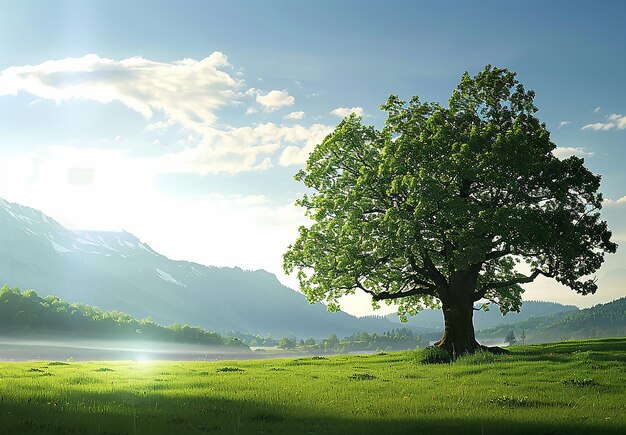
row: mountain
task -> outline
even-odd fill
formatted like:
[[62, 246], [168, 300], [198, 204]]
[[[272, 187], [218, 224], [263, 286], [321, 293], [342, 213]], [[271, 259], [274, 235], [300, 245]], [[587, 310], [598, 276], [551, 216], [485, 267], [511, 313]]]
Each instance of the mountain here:
[[[579, 309], [575, 306], [571, 305], [564, 305], [552, 302], [536, 301], [524, 301], [520, 312], [509, 312], [504, 316], [497, 307], [492, 306], [489, 311], [478, 310], [474, 312], [474, 325], [476, 330], [490, 328], [500, 325], [511, 324], [526, 320], [532, 317], [538, 317], [561, 312], [569, 312]], [[435, 310], [427, 309], [410, 318], [404, 325], [422, 330], [439, 331], [443, 329], [443, 313], [439, 310]], [[385, 317], [396, 324], [401, 322], [396, 314], [390, 314]]]
[[330, 334], [347, 335], [360, 331], [380, 332], [392, 329], [397, 325], [385, 319], [367, 318], [359, 319], [343, 312], [329, 313], [322, 304], [310, 305], [303, 295], [282, 285], [274, 275], [262, 270], [246, 271], [239, 268], [210, 267], [186, 261], [173, 261], [155, 251], [130, 233], [118, 232], [70, 231], [40, 211], [0, 199], [0, 282], [24, 289], [35, 289], [41, 296], [54, 295], [71, 302], [79, 302], [97, 306], [106, 311], [115, 310], [126, 312], [136, 318], [150, 317], [159, 324], [182, 323], [222, 332], [239, 331], [263, 335], [309, 337], [321, 338]]
[[519, 341], [522, 330], [526, 336], [525, 343], [539, 343], [572, 339], [616, 337], [626, 336], [626, 297], [604, 304], [599, 304], [587, 309], [560, 312], [545, 316], [533, 317], [523, 321], [506, 325], [502, 325], [482, 331], [477, 331], [476, 335], [480, 338], [491, 340], [503, 339], [511, 330]]

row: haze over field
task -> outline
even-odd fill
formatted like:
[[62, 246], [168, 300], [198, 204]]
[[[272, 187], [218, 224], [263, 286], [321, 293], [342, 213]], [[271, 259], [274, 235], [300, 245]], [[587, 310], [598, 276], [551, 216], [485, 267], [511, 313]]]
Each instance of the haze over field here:
[[[152, 2], [149, 15], [141, 3], [68, 1], [64, 2], [23, 2], [0, 5], [0, 197], [41, 210], [72, 230], [127, 230], [167, 257], [209, 265], [268, 270], [292, 288], [296, 282], [281, 271], [281, 256], [305, 219], [293, 203], [305, 190], [291, 178], [305, 162], [308, 154], [343, 117], [353, 112], [364, 117], [365, 123], [381, 127], [385, 116], [378, 108], [392, 92], [407, 100], [414, 94], [443, 104], [464, 70], [475, 73], [488, 63], [517, 71], [519, 79], [538, 94], [539, 118], [548, 124], [560, 159], [574, 154], [585, 158], [588, 168], [603, 175], [602, 188], [606, 198], [603, 213], [618, 243], [626, 241], [626, 173], [623, 169], [626, 134], [624, 60], [622, 53], [624, 4], [610, 1], [605, 8], [563, 7], [564, 3], [530, 2], [524, 8], [495, 2], [451, 6], [398, 1], [395, 8], [375, 2], [343, 2], [325, 6], [277, 2], [270, 8], [262, 2], [194, 3]], [[528, 285], [525, 298], [587, 306], [624, 296], [626, 251], [618, 250], [598, 272], [599, 293], [584, 298], [544, 278]], [[356, 296], [346, 299], [341, 308], [356, 315], [371, 314], [368, 297]]]

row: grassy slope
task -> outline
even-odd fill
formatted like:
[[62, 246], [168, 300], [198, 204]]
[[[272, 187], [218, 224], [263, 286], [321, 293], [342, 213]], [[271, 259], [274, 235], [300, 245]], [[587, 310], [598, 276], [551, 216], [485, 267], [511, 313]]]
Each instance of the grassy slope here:
[[227, 362], [217, 363], [191, 362], [98, 362], [57, 365], [43, 362], [0, 363], [0, 433], [99, 433], [103, 434], [164, 433], [461, 433], [553, 434], [590, 433], [625, 433], [626, 338], [514, 347], [510, 355], [482, 359], [473, 357], [442, 365], [418, 365], [410, 352], [381, 355]]

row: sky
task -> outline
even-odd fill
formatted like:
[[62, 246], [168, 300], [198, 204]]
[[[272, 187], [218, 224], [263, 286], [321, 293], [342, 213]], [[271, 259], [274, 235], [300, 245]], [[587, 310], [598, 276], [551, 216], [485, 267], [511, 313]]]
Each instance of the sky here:
[[[487, 64], [511, 69], [526, 88], [536, 90], [537, 115], [548, 127], [559, 159], [578, 154], [592, 171], [601, 175], [605, 204], [602, 214], [614, 232], [614, 240], [626, 246], [626, 59], [626, 2], [608, 0], [598, 3], [574, 1], [480, 2], [450, 1], [223, 1], [0, 1], [0, 197], [41, 210], [71, 229], [129, 231], [168, 257], [219, 266], [266, 269], [294, 289], [298, 282], [281, 271], [282, 255], [306, 220], [294, 202], [305, 190], [292, 176], [304, 165], [308, 154], [345, 116], [355, 111], [368, 125], [384, 126], [385, 114], [379, 108], [391, 94], [445, 104], [464, 71], [475, 74]], [[599, 291], [585, 298], [545, 278], [526, 286], [525, 298], [589, 306], [626, 295], [626, 249], [608, 257], [598, 275]], [[371, 312], [368, 298], [355, 296], [342, 301], [343, 310], [360, 316]]]

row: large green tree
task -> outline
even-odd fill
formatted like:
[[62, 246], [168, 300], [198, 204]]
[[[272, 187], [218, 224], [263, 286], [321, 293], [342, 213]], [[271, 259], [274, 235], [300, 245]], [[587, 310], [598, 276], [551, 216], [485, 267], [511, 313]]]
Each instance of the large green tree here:
[[444, 314], [445, 333], [437, 345], [457, 354], [472, 352], [481, 346], [475, 340], [472, 317], [475, 303], [484, 299], [500, 306], [501, 311], [519, 310], [523, 285], [542, 275], [554, 279], [581, 294], [595, 293], [597, 287], [592, 274], [601, 266], [605, 254], [617, 251], [605, 222], [600, 219], [600, 178], [584, 167], [583, 160], [575, 156], [562, 160], [554, 156], [555, 147], [544, 124], [537, 119], [533, 91], [527, 91], [509, 70], [488, 66], [474, 77], [465, 73], [446, 107], [414, 98], [407, 103], [392, 95], [382, 107], [389, 115], [383, 130], [363, 125], [361, 119], [353, 115], [343, 120], [312, 152], [305, 168], [295, 176], [312, 191], [297, 202], [312, 220], [312, 225], [299, 228], [299, 237], [284, 255], [284, 269], [289, 273], [297, 269], [301, 288], [311, 302], [323, 301], [332, 309], [338, 309], [338, 297], [360, 291], [370, 294], [375, 305], [380, 301], [395, 302], [402, 317], [413, 314], [425, 307], [441, 306]]

